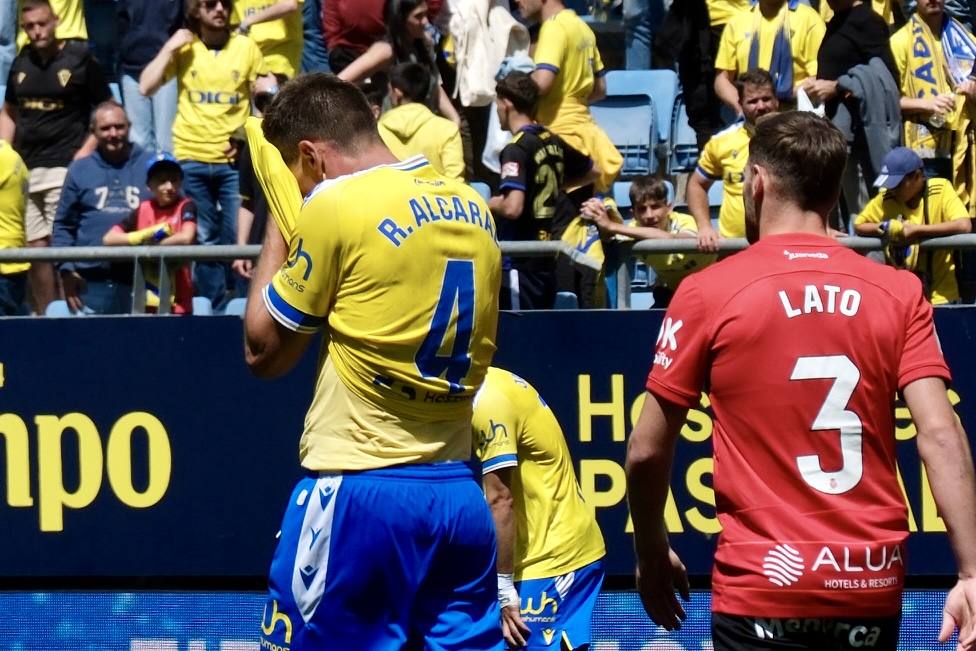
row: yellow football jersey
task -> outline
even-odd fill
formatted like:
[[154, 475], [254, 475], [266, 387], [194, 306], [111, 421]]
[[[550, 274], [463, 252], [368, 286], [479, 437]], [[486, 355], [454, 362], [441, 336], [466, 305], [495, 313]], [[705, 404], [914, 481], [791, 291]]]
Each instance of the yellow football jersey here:
[[536, 120], [563, 139], [568, 145], [590, 157], [600, 171], [600, 176], [595, 183], [597, 191], [605, 192], [610, 188], [622, 166], [622, 157], [605, 132], [596, 124], [588, 108], [588, 99], [593, 89], [595, 78], [606, 73], [592, 30], [572, 9], [565, 9], [542, 23], [533, 57], [537, 68], [553, 72], [556, 76], [553, 84], [548, 93], [539, 99]]
[[697, 172], [706, 178], [714, 181], [720, 179], [723, 183], [723, 198], [719, 216], [719, 233], [721, 237], [730, 238], [745, 237], [743, 194], [744, 171], [747, 160], [750, 135], [744, 123], [740, 122], [712, 136], [703, 148], [699, 158]]
[[732, 17], [724, 28], [715, 62], [715, 69], [731, 71], [736, 76], [749, 70], [749, 58], [753, 35], [758, 27], [760, 36], [758, 58], [759, 68], [769, 70], [772, 61], [773, 47], [784, 13], [788, 14], [791, 50], [793, 58], [793, 81], [796, 86], [805, 79], [817, 76], [817, 54], [825, 32], [825, 24], [816, 11], [807, 5], [799, 4], [790, 11], [786, 2], [780, 16], [769, 20], [762, 16], [757, 5], [747, 12], [741, 12]]
[[231, 135], [243, 125], [250, 112], [251, 87], [256, 78], [267, 73], [260, 50], [250, 38], [233, 33], [221, 50], [210, 50], [198, 37], [174, 54], [166, 70], [165, 79], [177, 77], [179, 90], [177, 112], [173, 127], [174, 154], [177, 158], [207, 163], [225, 163], [229, 161], [224, 152]]
[[747, 12], [750, 7], [750, 0], [707, 0], [710, 24], [713, 27], [726, 24], [737, 14], [741, 12]]
[[554, 415], [537, 391], [521, 378], [507, 371], [493, 367], [488, 369], [484, 384], [476, 397], [472, 425], [475, 437], [475, 450], [485, 473], [508, 467], [513, 467], [511, 488], [514, 497], [516, 530], [514, 579], [518, 581], [559, 576], [598, 560], [605, 555], [604, 541], [592, 509], [583, 500], [564, 435]]
[[[74, 39], [87, 40], [88, 36], [86, 22], [83, 9], [83, 0], [49, 0], [52, 10], [59, 20], [55, 38], [62, 39]], [[19, 49], [28, 43], [27, 34], [18, 28], [17, 45]], [[19, 8], [23, 5], [22, 0], [18, 4], [18, 13], [17, 24], [20, 24]]]
[[[471, 457], [470, 428], [459, 430], [455, 424], [470, 419], [472, 399], [483, 378], [495, 350], [501, 259], [493, 218], [479, 194], [467, 185], [437, 175], [425, 159], [418, 157], [396, 164], [384, 165], [320, 184], [309, 194], [297, 222], [289, 258], [264, 291], [265, 302], [272, 316], [285, 327], [309, 334], [326, 325], [328, 362], [321, 365], [313, 401], [306, 417], [302, 448], [305, 467], [326, 464], [331, 471]], [[373, 410], [368, 423], [343, 424], [330, 406], [341, 403], [343, 413]], [[336, 396], [336, 386], [328, 377], [329, 368], [352, 396]], [[379, 422], [376, 412], [385, 413], [391, 428]], [[416, 423], [439, 426], [418, 429]]]
[[[28, 193], [29, 173], [21, 158], [7, 142], [0, 140], [0, 248], [20, 248], [26, 246], [25, 221]], [[30, 263], [0, 263], [0, 274], [11, 274], [25, 271], [30, 268]]]
[[[924, 202], [920, 201], [917, 206], [911, 207], [891, 197], [883, 190], [871, 199], [855, 220], [855, 224], [877, 223], [901, 217], [904, 221], [919, 225], [926, 224], [925, 204], [927, 202], [928, 224], [936, 224], [969, 217], [968, 211], [949, 181], [941, 178], [927, 180]], [[930, 301], [936, 305], [957, 301], [960, 297], [955, 274], [955, 265], [952, 249], [938, 250], [923, 250], [919, 252], [918, 261], [914, 270], [927, 276], [931, 294]]]
[[[259, 47], [263, 55], [266, 65], [271, 72], [284, 75], [291, 79], [297, 76], [300, 70], [303, 41], [302, 6], [304, 0], [298, 0], [298, 9], [284, 17], [274, 20], [251, 25], [248, 35]], [[240, 24], [245, 18], [274, 5], [277, 0], [236, 0], [233, 9], [233, 24]]]
[[[665, 253], [663, 254], [641, 254], [641, 259], [654, 270], [657, 276], [657, 284], [672, 289], [676, 289], [679, 283], [692, 272], [699, 270], [716, 260], [716, 256], [709, 254], [683, 253]], [[665, 230], [673, 234], [688, 233], [697, 236], [698, 228], [694, 217], [685, 213], [671, 212]], [[633, 225], [639, 225], [635, 221]]]

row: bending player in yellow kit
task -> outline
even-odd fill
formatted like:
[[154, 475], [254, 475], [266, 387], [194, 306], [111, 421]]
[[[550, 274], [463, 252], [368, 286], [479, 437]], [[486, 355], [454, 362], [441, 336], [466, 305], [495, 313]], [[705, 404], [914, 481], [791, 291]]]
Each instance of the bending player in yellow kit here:
[[319, 329], [324, 329], [327, 354], [322, 356], [299, 450], [306, 477], [296, 486], [286, 511], [269, 578], [269, 595], [262, 622], [263, 648], [332, 649], [380, 651], [407, 648], [466, 651], [501, 650], [492, 521], [470, 461], [472, 398], [481, 384], [494, 350], [501, 259], [491, 215], [481, 197], [466, 185], [438, 176], [423, 157], [399, 162], [381, 142], [370, 107], [359, 89], [328, 74], [305, 75], [285, 84], [264, 115], [263, 130], [297, 180], [305, 201], [288, 244], [272, 219], [252, 284], [245, 317], [245, 356], [254, 373], [264, 377], [281, 375], [297, 362]]
[[498, 597], [502, 612], [502, 630], [509, 647], [568, 651], [587, 648], [591, 641], [590, 619], [604, 578], [602, 559], [606, 553], [603, 538], [591, 508], [584, 503], [563, 433], [552, 411], [534, 388], [515, 374], [492, 366], [475, 400], [473, 424], [477, 455], [483, 462], [483, 483], [495, 522], [498, 541]]

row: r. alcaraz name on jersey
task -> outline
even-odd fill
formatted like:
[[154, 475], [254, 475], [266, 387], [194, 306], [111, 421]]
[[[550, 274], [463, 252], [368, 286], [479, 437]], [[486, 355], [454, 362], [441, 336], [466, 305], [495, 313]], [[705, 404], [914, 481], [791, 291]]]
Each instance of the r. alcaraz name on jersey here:
[[718, 515], [722, 528], [713, 570], [713, 611], [731, 615], [775, 617], [891, 616], [900, 612], [905, 566], [906, 510], [896, 471], [893, 397], [908, 384], [926, 377], [950, 378], [935, 335], [931, 308], [915, 275], [871, 262], [827, 237], [808, 234], [785, 234], [763, 238], [747, 250], [684, 279], [673, 298], [660, 331], [647, 389], [659, 398], [685, 407], [698, 406], [701, 387], [707, 386], [716, 424], [714, 431], [714, 486]]
[[360, 173], [321, 183], [308, 197], [297, 222], [289, 258], [266, 290], [265, 299], [272, 316], [284, 326], [300, 332], [313, 332], [327, 323], [329, 360], [344, 385], [361, 399], [395, 416], [427, 422], [470, 417], [471, 400], [493, 356], [497, 314], [497, 294], [500, 281], [500, 254], [492, 216], [482, 198], [466, 184], [439, 176], [424, 158], [418, 157], [400, 163], [373, 167]]

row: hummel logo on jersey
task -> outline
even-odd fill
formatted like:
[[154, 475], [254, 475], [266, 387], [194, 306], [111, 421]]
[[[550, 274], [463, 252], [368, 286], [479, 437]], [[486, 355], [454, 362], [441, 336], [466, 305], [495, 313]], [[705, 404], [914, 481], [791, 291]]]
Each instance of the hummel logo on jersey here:
[[792, 252], [784, 249], [783, 253], [785, 257], [792, 261], [792, 260], [808, 258], [828, 260], [830, 256], [824, 252]]
[[797, 582], [802, 576], [805, 570], [804, 559], [797, 550], [787, 544], [778, 544], [770, 549], [763, 561], [763, 573], [772, 584], [782, 587], [787, 587]]

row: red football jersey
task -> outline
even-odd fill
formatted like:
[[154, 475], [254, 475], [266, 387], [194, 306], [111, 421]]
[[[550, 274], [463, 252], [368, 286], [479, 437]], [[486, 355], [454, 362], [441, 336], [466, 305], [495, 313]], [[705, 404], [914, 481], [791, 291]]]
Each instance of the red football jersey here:
[[768, 236], [746, 250], [684, 280], [671, 303], [660, 332], [647, 388], [657, 396], [685, 407], [697, 406], [702, 387], [708, 391], [714, 413], [714, 484], [718, 516], [722, 526], [713, 573], [713, 611], [734, 615], [785, 617], [887, 616], [899, 613], [905, 568], [906, 508], [897, 479], [893, 405], [897, 390], [923, 377], [951, 379], [934, 331], [931, 309], [915, 276], [870, 261], [826, 237], [804, 234]]

